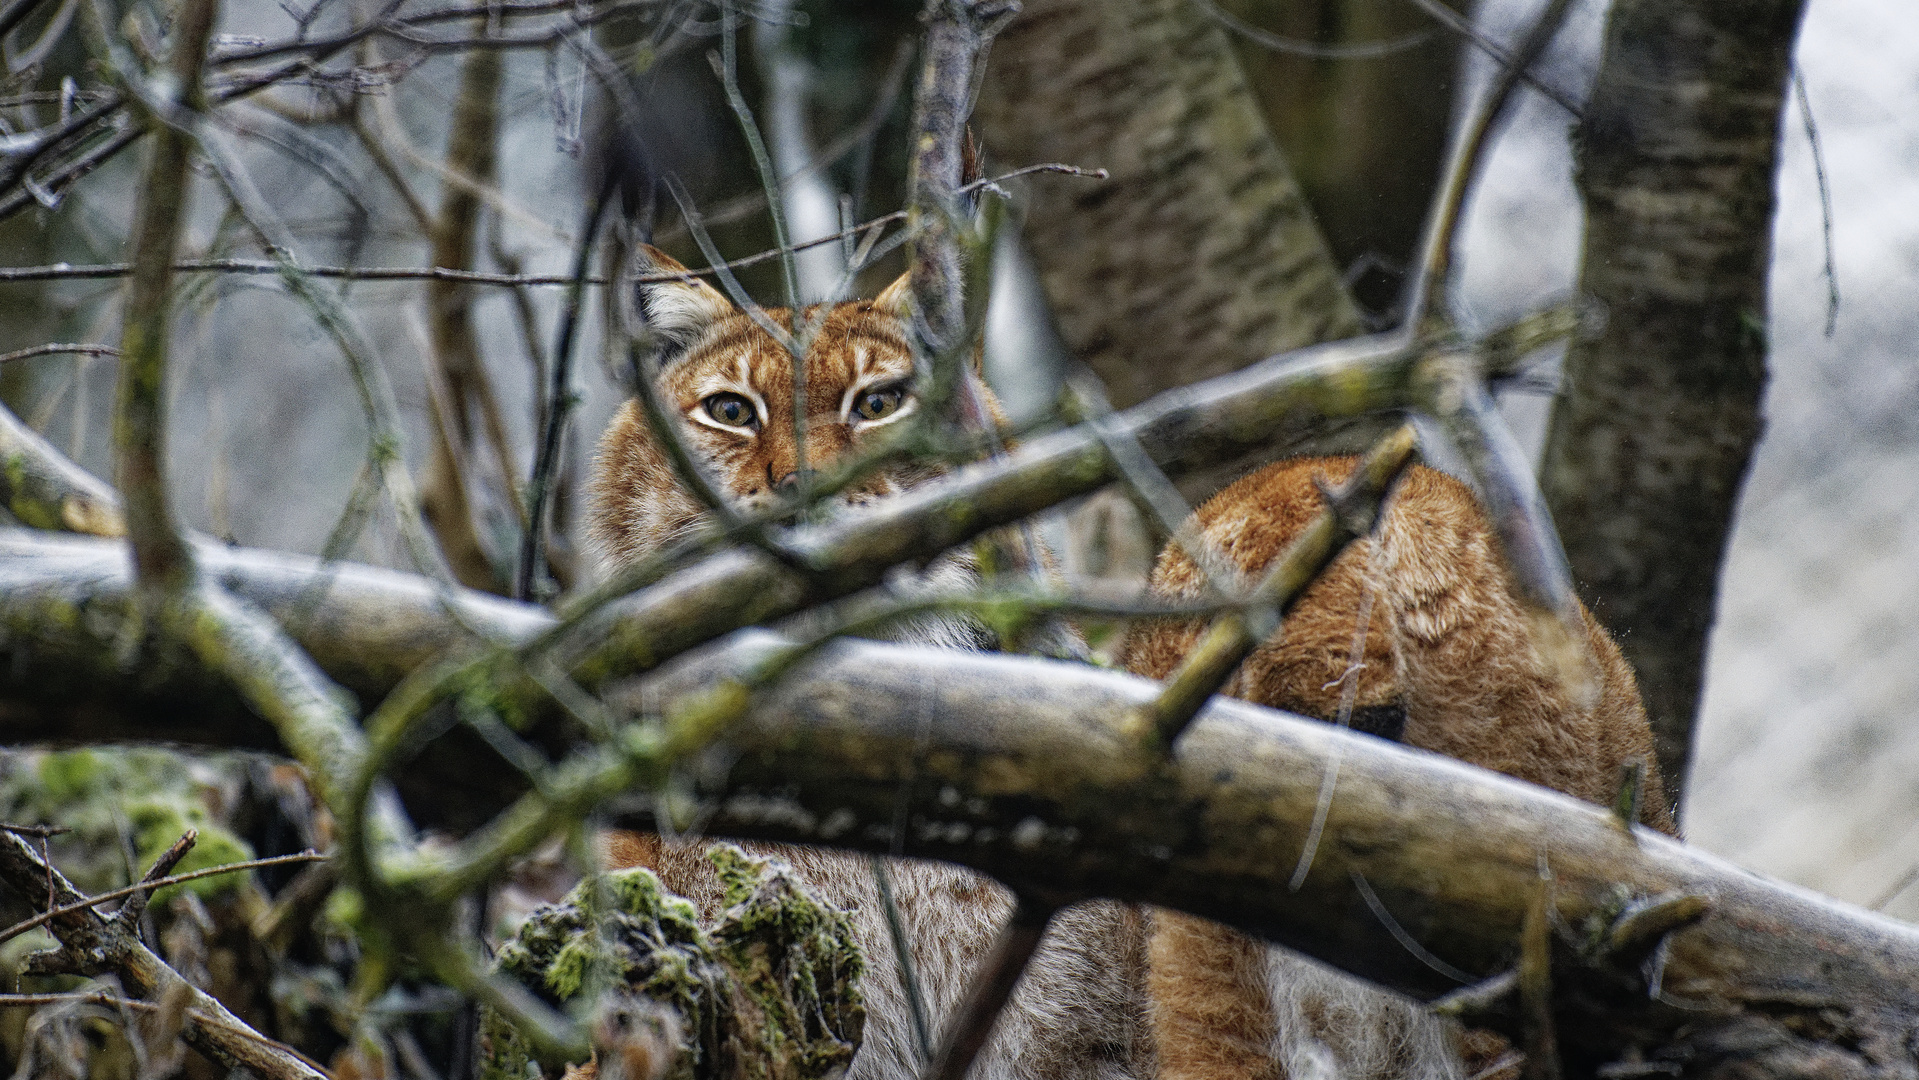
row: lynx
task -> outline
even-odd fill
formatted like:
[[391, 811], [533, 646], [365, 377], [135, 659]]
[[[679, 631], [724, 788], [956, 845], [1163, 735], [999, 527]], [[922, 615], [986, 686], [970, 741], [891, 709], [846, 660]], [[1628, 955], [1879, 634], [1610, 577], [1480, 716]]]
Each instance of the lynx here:
[[[668, 410], [680, 417], [689, 449], [702, 457], [721, 492], [743, 508], [764, 506], [798, 478], [792, 357], [760, 325], [711, 287], [690, 279], [642, 286], [635, 314], [661, 348], [657, 385]], [[1110, 1080], [1151, 1075], [1143, 1009], [1146, 933], [1143, 916], [1124, 904], [1079, 904], [1059, 916], [971, 1074], [980, 1079]], [[906, 335], [907, 284], [903, 278], [874, 298], [827, 309], [805, 361], [807, 467], [818, 467], [913, 414], [913, 361]], [[990, 879], [951, 865], [895, 860], [887, 865], [927, 1012], [934, 1024], [956, 1008], [1013, 904], [1009, 893]], [[698, 525], [704, 509], [679, 483], [636, 401], [619, 411], [604, 436], [593, 472], [592, 534], [605, 560], [614, 564], [641, 558]], [[795, 847], [773, 848], [831, 902], [853, 912], [867, 956], [867, 1026], [850, 1080], [906, 1080], [920, 1073], [918, 1044], [870, 861], [866, 857]], [[720, 888], [700, 843], [675, 844], [650, 835], [614, 834], [606, 847], [611, 865], [653, 867], [667, 887], [713, 912]], [[932, 473], [909, 464], [873, 475], [836, 498], [854, 507], [925, 481]], [[941, 621], [908, 625], [902, 638], [963, 649], [986, 645], [970, 624]], [[685, 271], [657, 249], [641, 248], [638, 269], [643, 276]], [[932, 564], [930, 574], [952, 578], [974, 573], [966, 559], [949, 556]], [[770, 308], [766, 315], [785, 324], [790, 312]]]
[[[1276, 639], [1253, 654], [1226, 692], [1321, 719], [1336, 719], [1346, 680], [1355, 680], [1353, 725], [1592, 799], [1608, 798], [1623, 760], [1650, 756], [1651, 740], [1631, 675], [1603, 630], [1586, 622], [1603, 677], [1598, 705], [1581, 708], [1541, 670], [1484, 521], [1462, 484], [1418, 467], [1402, 483], [1376, 539], [1355, 544], [1303, 598]], [[1200, 919], [1101, 901], [1059, 915], [971, 1075], [981, 1080], [1260, 1077], [1458, 1075], [1456, 1038], [1421, 1010]], [[763, 505], [799, 478], [790, 354], [713, 288], [690, 278], [641, 286], [635, 314], [661, 348], [657, 388], [726, 496], [745, 508]], [[827, 308], [805, 363], [807, 466], [828, 462], [915, 410], [904, 278], [874, 298]], [[935, 1024], [958, 1004], [1013, 900], [996, 882], [955, 866], [898, 860], [887, 863], [928, 1013]], [[611, 565], [644, 557], [699, 524], [704, 509], [679, 483], [636, 403], [628, 403], [607, 428], [593, 472], [592, 533]], [[904, 1080], [920, 1071], [907, 999], [867, 858], [804, 848], [778, 848], [831, 901], [853, 911], [869, 957], [868, 1024], [852, 1080]], [[1313, 474], [1342, 477], [1350, 461], [1326, 459], [1276, 464], [1226, 489], [1197, 512], [1203, 535], [1252, 572], [1268, 563], [1317, 509]], [[668, 887], [712, 911], [720, 891], [700, 845], [618, 833], [608, 843], [611, 864], [652, 866]], [[1197, 623], [1137, 624], [1123, 647], [1129, 669], [1162, 678], [1197, 639]], [[1200, 585], [1190, 558], [1174, 547], [1162, 554], [1151, 584], [1163, 596], [1190, 596]], [[838, 498], [853, 506], [926, 481], [931, 473], [905, 465], [873, 476]], [[957, 647], [980, 648], [983, 640], [963, 624], [908, 626], [906, 638]], [[1672, 828], [1656, 776], [1648, 782], [1647, 823]], [[640, 248], [641, 274], [685, 271], [664, 253]], [[972, 573], [966, 562], [949, 557], [935, 567], [949, 576]]]
[[[1357, 729], [1445, 754], [1594, 802], [1611, 801], [1629, 759], [1647, 762], [1641, 821], [1670, 834], [1675, 831], [1634, 677], [1613, 641], [1582, 606], [1579, 611], [1599, 674], [1596, 701], [1583, 705], [1536, 653], [1529, 620], [1511, 591], [1494, 536], [1464, 483], [1416, 465], [1400, 480], [1376, 536], [1352, 544], [1302, 596], [1275, 637], [1257, 648], [1223, 690], [1234, 697], [1326, 720], [1344, 719]], [[1379, 1039], [1363, 1047], [1315, 1016], [1363, 1007], [1363, 997], [1325, 988], [1301, 990], [1301, 963], [1219, 925], [1180, 913], [1155, 912], [1149, 955], [1149, 993], [1160, 1076], [1169, 1080], [1246, 1077], [1296, 1076], [1317, 1056], [1332, 1055], [1341, 1075], [1366, 1074], [1385, 1064]], [[1293, 459], [1269, 466], [1223, 489], [1197, 511], [1194, 522], [1205, 541], [1250, 574], [1264, 569], [1321, 509], [1315, 479], [1344, 480], [1355, 459]], [[1195, 644], [1204, 626], [1195, 622], [1136, 623], [1122, 649], [1123, 663], [1136, 674], [1163, 679]], [[1150, 585], [1162, 597], [1196, 597], [1203, 581], [1191, 556], [1174, 545], [1160, 554]], [[1482, 1065], [1495, 1054], [1498, 1039], [1476, 1032], [1464, 1049]], [[1416, 1029], [1382, 998], [1371, 1008], [1376, 1025]], [[1271, 1002], [1307, 1003], [1284, 1031]]]

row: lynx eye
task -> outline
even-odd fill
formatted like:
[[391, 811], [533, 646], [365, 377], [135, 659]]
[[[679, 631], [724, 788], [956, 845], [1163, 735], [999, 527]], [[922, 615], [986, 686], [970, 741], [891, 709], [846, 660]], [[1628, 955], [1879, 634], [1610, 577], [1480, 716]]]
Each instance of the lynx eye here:
[[852, 412], [860, 419], [870, 421], [883, 419], [895, 413], [906, 399], [905, 387], [896, 385], [866, 390], [859, 394], [854, 403]]
[[759, 419], [751, 402], [741, 395], [729, 392], [712, 395], [704, 400], [702, 404], [710, 417], [724, 425], [758, 429]]

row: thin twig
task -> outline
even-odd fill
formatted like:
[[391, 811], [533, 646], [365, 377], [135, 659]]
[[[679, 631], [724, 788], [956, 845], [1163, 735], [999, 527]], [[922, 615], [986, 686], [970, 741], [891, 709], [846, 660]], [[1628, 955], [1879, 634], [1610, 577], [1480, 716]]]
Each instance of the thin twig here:
[[[177, 875], [144, 878], [138, 883], [88, 897], [83, 900], [56, 907], [0, 931], [0, 942], [4, 942], [60, 917], [125, 897], [140, 897], [162, 888], [208, 877], [296, 863], [325, 861], [326, 855], [309, 850], [299, 853], [258, 859], [212, 867]], [[133, 908], [130, 902], [119, 914]]]
[[[158, 857], [142, 878], [142, 883], [148, 883], [167, 876], [197, 842], [199, 834], [196, 829], [188, 829], [179, 839]], [[115, 917], [130, 929], [135, 929], [138, 921], [145, 911], [152, 894], [152, 889], [134, 892]], [[124, 822], [121, 822], [122, 844], [128, 844], [129, 872], [131, 864], [131, 846], [126, 837]], [[5, 935], [0, 933], [0, 941], [6, 940]]]
[[512, 593], [516, 599], [535, 599], [543, 579], [546, 516], [559, 459], [566, 420], [575, 402], [570, 387], [571, 367], [577, 343], [579, 322], [591, 253], [603, 218], [615, 191], [611, 174], [588, 212], [577, 246], [555, 345], [540, 435], [526, 499], [527, 509]]
[[[464, 284], [509, 287], [570, 285], [576, 280], [572, 274], [516, 274], [463, 270], [447, 267], [366, 267], [319, 265], [302, 267], [302, 273], [310, 277], [362, 281], [402, 281], [437, 280]], [[132, 263], [56, 264], [0, 268], [0, 283], [125, 277], [133, 272]], [[227, 259], [177, 260], [172, 268], [175, 273], [218, 273], [277, 275], [283, 271], [279, 263], [265, 260]], [[960, 191], [969, 192], [1023, 176], [1046, 173], [1105, 180], [1109, 175], [1106, 169], [1089, 169], [1057, 163], [1045, 163], [1017, 169], [965, 185]], [[633, 281], [640, 284], [680, 280], [687, 275], [699, 277], [716, 276], [723, 270], [743, 269], [782, 257], [779, 249], [768, 250], [679, 273], [640, 276]], [[876, 229], [906, 221], [906, 211], [895, 211], [828, 235], [790, 246], [794, 252], [866, 235]], [[589, 275], [582, 279], [585, 284], [601, 288], [611, 282], [605, 276]]]
[[[1288, 883], [1289, 890], [1296, 892], [1303, 886], [1313, 863], [1329, 816], [1343, 758], [1343, 741], [1334, 740], [1324, 769], [1314, 815], [1293, 874]], [[1335, 725], [1343, 729], [1349, 729], [1353, 709], [1356, 702], [1360, 675], [1364, 665], [1365, 646], [1375, 599], [1375, 590], [1369, 585], [1363, 594], [1349, 651], [1347, 667], [1340, 677], [1343, 684]]]
[[49, 343], [0, 354], [0, 364], [41, 356], [65, 354], [120, 357], [121, 349], [111, 345], [88, 343]]
[[1836, 274], [1833, 204], [1821, 142], [1802, 71], [1796, 64], [1792, 74], [1794, 94], [1800, 110], [1804, 129], [1807, 136], [1820, 198], [1824, 252], [1823, 275], [1827, 282], [1828, 299], [1824, 335], [1829, 339], [1834, 336], [1841, 300]]
[[[248, 1069], [265, 1080], [326, 1080], [326, 1074], [287, 1048], [258, 1034], [228, 1011], [219, 1001], [190, 984], [142, 943], [130, 928], [85, 906], [53, 919], [50, 924], [61, 949], [33, 954], [26, 965], [28, 973], [98, 975], [112, 972], [144, 999], [166, 1002], [179, 995], [187, 1000], [187, 1022], [180, 1033], [187, 1043], [230, 1070]], [[20, 837], [0, 833], [0, 878], [17, 891], [32, 895], [26, 886], [46, 880], [52, 900], [48, 907], [68, 907], [90, 900]]]
[[[1477, 28], [1469, 18], [1454, 11], [1438, 0], [1408, 0], [1451, 32], [1463, 38], [1503, 66], [1512, 66], [1512, 54], [1506, 47]], [[1576, 120], [1583, 119], [1583, 108], [1569, 94], [1527, 70], [1520, 76], [1525, 83], [1561, 107]]]
[[1420, 46], [1433, 39], [1437, 31], [1430, 29], [1418, 31], [1397, 38], [1381, 41], [1329, 45], [1281, 36], [1246, 22], [1221, 8], [1214, 0], [1193, 0], [1206, 16], [1230, 31], [1271, 51], [1310, 58], [1334, 60], [1383, 58]]
[[1350, 875], [1351, 880], [1376, 919], [1406, 951], [1432, 970], [1463, 985], [1471, 985], [1483, 980], [1441, 959], [1429, 951], [1391, 914], [1365, 877], [1355, 869]]
[[884, 861], [876, 855], [871, 860], [870, 865], [886, 920], [899, 974], [907, 1000], [918, 1052], [922, 1063], [931, 1063], [934, 1055], [928, 1012], [903, 922], [893, 891], [889, 872]]
[[722, 0], [722, 48], [720, 56], [708, 55], [747, 145], [765, 198], [776, 247], [781, 253], [779, 264], [791, 335], [783, 340], [791, 359], [793, 436], [795, 451], [795, 475], [803, 506], [809, 495], [807, 361], [814, 326], [803, 316], [796, 258], [792, 252], [784, 194], [779, 177], [751, 109], [739, 87], [737, 75], [737, 12], [732, 0]]
[[1219, 596], [1236, 596], [1246, 591], [1245, 575], [1199, 528], [1190, 506], [1165, 474], [1146, 452], [1136, 437], [1115, 427], [1109, 419], [1115, 414], [1096, 374], [1083, 365], [1076, 365], [1064, 380], [1086, 422], [1101, 439], [1130, 492], [1151, 512], [1161, 530], [1191, 558], [1205, 586]]
[[975, 973], [972, 988], [945, 1031], [939, 1053], [923, 1075], [928, 1080], [964, 1080], [1037, 949], [1055, 909], [1021, 898], [979, 969]]

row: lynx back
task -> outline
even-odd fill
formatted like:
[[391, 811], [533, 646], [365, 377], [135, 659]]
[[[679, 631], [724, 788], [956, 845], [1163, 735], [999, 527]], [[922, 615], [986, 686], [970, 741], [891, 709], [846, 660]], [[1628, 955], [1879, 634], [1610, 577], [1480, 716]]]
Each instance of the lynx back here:
[[[1674, 825], [1654, 761], [1651, 732], [1630, 669], [1605, 631], [1581, 608], [1586, 640], [1599, 673], [1597, 698], [1586, 701], [1563, 684], [1534, 646], [1529, 619], [1513, 592], [1492, 530], [1464, 483], [1417, 465], [1402, 479], [1374, 536], [1354, 542], [1299, 599], [1276, 636], [1256, 649], [1224, 689], [1232, 696], [1369, 731], [1603, 804], [1615, 794], [1625, 762], [1638, 757], [1650, 768], [1641, 810], [1644, 824], [1672, 833]], [[1298, 1075], [1326, 1057], [1338, 1075], [1362, 1077], [1445, 1075], [1432, 1051], [1431, 1021], [1384, 996], [1335, 984], [1301, 962], [1213, 923], [1178, 913], [1157, 912], [1150, 950], [1153, 1023], [1162, 1079], [1197, 1080]], [[1353, 458], [1279, 461], [1226, 488], [1197, 511], [1194, 523], [1209, 544], [1255, 575], [1277, 558], [1321, 508], [1314, 476], [1344, 480]], [[1203, 626], [1184, 621], [1135, 624], [1122, 660], [1135, 673], [1163, 679], [1196, 644]], [[1190, 598], [1202, 589], [1198, 569], [1188, 554], [1174, 545], [1161, 554], [1151, 585], [1161, 595]], [[1468, 1032], [1467, 1062], [1484, 1066], [1504, 1045], [1486, 1033]]]

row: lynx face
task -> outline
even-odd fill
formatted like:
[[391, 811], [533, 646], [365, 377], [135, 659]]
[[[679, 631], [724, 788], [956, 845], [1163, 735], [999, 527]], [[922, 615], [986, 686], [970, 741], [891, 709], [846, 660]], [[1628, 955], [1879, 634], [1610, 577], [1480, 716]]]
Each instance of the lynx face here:
[[[802, 459], [796, 434], [794, 358], [758, 323], [706, 283], [677, 281], [641, 286], [637, 316], [662, 344], [657, 382], [665, 408], [679, 420], [686, 444], [705, 464], [717, 487], [743, 510], [766, 506], [797, 484]], [[815, 470], [918, 411], [911, 385], [914, 369], [903, 313], [907, 295], [904, 277], [873, 300], [842, 303], [829, 308], [805, 357], [805, 468]], [[705, 509], [680, 483], [654, 437], [637, 400], [621, 408], [603, 438], [594, 472], [592, 530], [603, 555], [613, 565], [643, 557], [685, 534], [701, 520]], [[858, 505], [924, 480], [929, 470], [905, 465], [871, 475], [836, 497], [838, 505]], [[642, 274], [681, 271], [685, 267], [649, 246], [638, 257]], [[787, 309], [766, 310], [778, 326], [792, 325]], [[821, 308], [803, 314], [817, 319]]]

